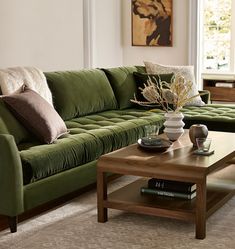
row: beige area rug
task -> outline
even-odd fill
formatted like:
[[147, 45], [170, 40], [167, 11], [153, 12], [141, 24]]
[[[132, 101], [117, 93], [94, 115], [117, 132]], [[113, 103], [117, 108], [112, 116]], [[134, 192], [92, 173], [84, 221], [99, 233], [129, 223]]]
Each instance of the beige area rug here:
[[[0, 232], [0, 249], [6, 249], [10, 248], [25, 249], [49, 248], [62, 249], [71, 249], [75, 248], [84, 249], [156, 249], [196, 249], [200, 248], [207, 249], [235, 249], [235, 198], [232, 199], [207, 220], [207, 237], [203, 240], [196, 240], [194, 226], [193, 224], [175, 220], [134, 214], [113, 210], [109, 211], [109, 221], [106, 223], [97, 223], [96, 200], [96, 192], [93, 190], [78, 197], [58, 208], [51, 210], [44, 214], [19, 224], [17, 234], [10, 234], [8, 230]], [[129, 177], [122, 177], [111, 184], [111, 189], [114, 189], [134, 179]]]

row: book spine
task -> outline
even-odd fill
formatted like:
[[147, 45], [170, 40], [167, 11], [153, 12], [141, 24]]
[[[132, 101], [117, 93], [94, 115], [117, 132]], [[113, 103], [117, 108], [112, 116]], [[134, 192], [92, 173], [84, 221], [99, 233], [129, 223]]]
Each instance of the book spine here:
[[191, 193], [193, 190], [195, 190], [195, 186], [194, 185], [194, 189], [193, 189], [192, 190], [193, 185], [185, 184], [184, 185], [182, 184], [173, 183], [168, 181], [154, 179], [150, 179], [148, 182], [148, 188], [155, 189], [170, 191], [174, 191], [186, 193]]
[[144, 193], [149, 194], [162, 196], [175, 197], [185, 199], [192, 199], [192, 195], [191, 194], [187, 194], [175, 192], [169, 191], [165, 191], [154, 189], [150, 189], [145, 187], [141, 187], [141, 193], [146, 194]]

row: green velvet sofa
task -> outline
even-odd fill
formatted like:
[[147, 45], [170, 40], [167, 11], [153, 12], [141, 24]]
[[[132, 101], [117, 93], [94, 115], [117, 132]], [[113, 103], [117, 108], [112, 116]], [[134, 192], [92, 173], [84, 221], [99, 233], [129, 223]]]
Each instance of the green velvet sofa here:
[[[9, 111], [1, 99], [0, 100], [0, 215], [8, 215], [11, 232], [15, 232], [17, 228], [17, 216], [26, 211], [67, 194], [88, 186], [96, 181], [96, 163], [98, 158], [104, 154], [136, 142], [138, 138], [144, 135], [144, 125], [149, 124], [157, 124], [162, 127], [164, 120], [163, 112], [159, 109], [154, 112], [147, 111], [129, 101], [137, 90], [133, 76], [133, 72], [138, 71], [143, 72], [145, 68], [132, 66], [108, 69], [94, 69], [90, 70], [51, 72], [45, 73], [49, 87], [52, 93], [54, 105], [57, 111], [66, 123], [69, 133], [63, 136], [52, 144], [42, 144], [27, 130], [21, 124]], [[185, 117], [186, 128], [195, 123], [205, 123], [209, 129], [231, 132], [235, 132], [235, 106], [215, 105], [206, 105], [202, 107], [185, 107], [182, 111]]]

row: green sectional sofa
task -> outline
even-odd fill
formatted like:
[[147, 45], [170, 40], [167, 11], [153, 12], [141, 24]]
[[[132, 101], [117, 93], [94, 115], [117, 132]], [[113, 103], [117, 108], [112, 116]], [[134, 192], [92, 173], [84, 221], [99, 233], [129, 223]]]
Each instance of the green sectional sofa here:
[[[27, 130], [21, 124], [6, 107], [4, 103], [0, 98], [0, 215], [5, 215], [9, 217], [9, 222], [12, 233], [16, 231], [17, 216], [28, 210], [94, 183], [96, 179], [96, 163], [98, 158], [104, 154], [136, 142], [138, 138], [144, 135], [144, 125], [149, 124], [156, 124], [163, 125], [164, 119], [162, 110], [158, 109], [153, 112], [148, 111], [130, 102], [137, 89], [132, 72], [137, 71], [144, 71], [143, 67], [133, 67], [106, 69], [98, 69], [74, 71], [54, 72], [45, 73], [49, 87], [52, 93], [54, 105], [57, 111], [65, 122], [70, 134], [64, 135], [52, 144], [42, 144]], [[205, 123], [209, 129], [231, 132], [235, 132], [235, 106], [215, 105], [206, 105], [202, 107], [185, 107], [182, 111], [185, 117], [186, 128], [195, 123]]]

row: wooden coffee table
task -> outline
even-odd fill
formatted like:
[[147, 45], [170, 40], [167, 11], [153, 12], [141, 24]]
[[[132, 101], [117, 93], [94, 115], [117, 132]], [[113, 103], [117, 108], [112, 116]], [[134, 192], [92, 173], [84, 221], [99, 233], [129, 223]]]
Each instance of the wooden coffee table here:
[[[107, 222], [107, 209], [109, 208], [128, 211], [143, 214], [180, 219], [194, 222], [196, 226], [196, 239], [204, 239], [206, 235], [206, 219], [234, 195], [235, 187], [233, 183], [221, 184], [211, 180], [209, 185], [207, 179], [212, 172], [224, 169], [228, 166], [227, 162], [235, 156], [235, 133], [213, 132], [209, 132], [209, 137], [213, 138], [211, 147], [216, 151], [212, 156], [199, 156], [193, 154], [193, 148], [188, 135], [188, 131], [185, 131], [184, 135], [177, 141], [165, 152], [158, 153], [156, 152], [147, 152], [140, 149], [137, 144], [131, 145], [100, 157], [97, 167], [97, 186], [98, 208], [98, 222]], [[169, 197], [145, 195], [140, 195], [140, 187], [146, 185], [147, 179], [152, 177], [164, 179], [196, 183], [196, 198], [189, 200], [185, 200]], [[117, 174], [139, 176], [144, 177], [108, 195], [107, 194], [107, 172]]]

